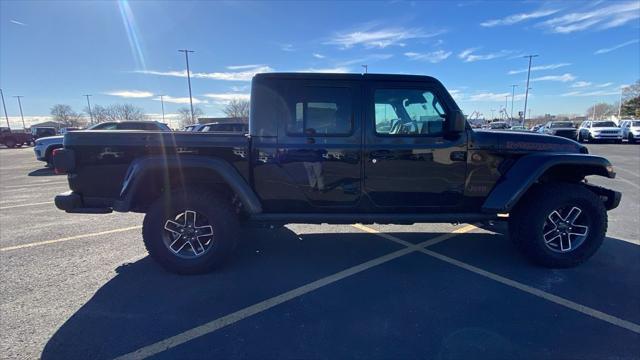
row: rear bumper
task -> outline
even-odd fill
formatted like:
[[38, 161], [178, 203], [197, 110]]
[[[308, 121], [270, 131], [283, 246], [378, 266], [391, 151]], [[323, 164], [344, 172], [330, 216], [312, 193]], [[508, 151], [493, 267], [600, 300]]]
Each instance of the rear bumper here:
[[92, 214], [109, 213], [113, 212], [111, 208], [95, 204], [91, 201], [85, 202], [81, 195], [72, 191], [67, 192], [55, 195], [54, 202], [57, 208], [68, 213], [88, 213]]

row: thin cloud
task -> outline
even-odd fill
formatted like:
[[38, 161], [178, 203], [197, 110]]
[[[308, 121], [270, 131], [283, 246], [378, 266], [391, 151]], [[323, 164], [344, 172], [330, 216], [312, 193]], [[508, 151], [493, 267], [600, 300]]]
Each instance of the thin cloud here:
[[566, 73], [562, 75], [549, 75], [531, 79], [532, 82], [539, 81], [553, 81], [566, 82], [573, 81], [575, 80], [575, 76], [569, 73]]
[[599, 88], [605, 88], [610, 86], [613, 85], [613, 82], [607, 82], [605, 83], [600, 84], [594, 86], [596, 87]]
[[[543, 65], [535, 66], [531, 67], [531, 71], [551, 70], [563, 67], [569, 66], [572, 64], [570, 63], [559, 63], [555, 64]], [[523, 73], [526, 73], [528, 70], [528, 68], [523, 68], [525, 69], [513, 70], [509, 71], [508, 74], [511, 75]]]
[[318, 53], [314, 53], [311, 55], [315, 58], [319, 59], [323, 59], [326, 57], [323, 55]]
[[324, 43], [328, 45], [337, 45], [344, 49], [351, 48], [355, 46], [362, 46], [366, 48], [385, 48], [391, 46], [406, 46], [405, 42], [409, 40], [433, 37], [445, 33], [445, 29], [432, 32], [426, 32], [420, 28], [412, 28], [394, 27], [374, 29], [371, 25], [363, 29], [355, 31], [339, 33], [329, 40]]
[[246, 93], [207, 93], [202, 96], [212, 99], [215, 103], [224, 104], [228, 103], [230, 101], [235, 99], [240, 100], [250, 100], [250, 94]]
[[[493, 102], [498, 102], [496, 101], [504, 102], [506, 97], [510, 98], [512, 94], [509, 92], [500, 93], [486, 92], [474, 94], [469, 97], [469, 101], [474, 102], [486, 101]], [[523, 99], [525, 95], [519, 94], [513, 98], [517, 101]], [[531, 94], [528, 95], [531, 97]]]
[[506, 17], [499, 19], [495, 19], [486, 21], [479, 24], [484, 27], [489, 27], [511, 25], [527, 20], [550, 16], [558, 12], [560, 10], [552, 9], [547, 10], [540, 10], [529, 13], [522, 13], [510, 15]]
[[[162, 101], [169, 103], [182, 104], [189, 104], [190, 102], [190, 98], [188, 97], [175, 97], [167, 95], [163, 95]], [[207, 101], [206, 100], [202, 100], [195, 97], [193, 97], [192, 100], [193, 104], [198, 104], [207, 103]], [[152, 100], [160, 101], [162, 100], [159, 96], [155, 98]]]
[[457, 55], [461, 59], [465, 62], [472, 62], [490, 60], [504, 57], [514, 53], [514, 51], [510, 50], [501, 50], [497, 52], [481, 54], [474, 53], [480, 48], [467, 48]]
[[618, 95], [620, 94], [619, 90], [608, 90], [604, 89], [606, 90], [600, 90], [587, 92], [579, 91], [574, 91], [562, 94], [561, 95], [561, 96], [566, 97], [577, 97], [598, 96], [603, 96]]
[[[273, 72], [272, 68], [268, 66], [261, 66], [247, 70], [235, 72], [212, 72], [208, 73], [204, 72], [191, 72], [191, 77], [196, 78], [217, 80], [230, 81], [250, 81], [256, 73]], [[139, 70], [134, 72], [138, 73], [161, 76], [182, 77], [187, 77], [187, 70], [171, 71], [140, 70]]]
[[227, 66], [226, 68], [230, 70], [239, 70], [252, 69], [267, 66], [263, 64], [250, 64], [248, 65], [237, 65]]
[[154, 96], [152, 92], [136, 90], [115, 90], [117, 91], [113, 91], [105, 92], [104, 94], [112, 96], [122, 97], [125, 98], [148, 98]]
[[442, 61], [447, 59], [452, 53], [451, 51], [438, 50], [436, 51], [424, 53], [410, 52], [403, 53], [405, 56], [412, 60], [426, 61], [433, 63], [438, 63]]
[[365, 57], [349, 60], [347, 60], [337, 63], [337, 67], [346, 67], [358, 64], [358, 65], [371, 63], [392, 58], [394, 54], [373, 54]]
[[593, 84], [591, 82], [583, 81], [579, 81], [574, 83], [570, 86], [573, 88], [580, 88], [587, 87]]
[[453, 99], [459, 101], [457, 100], [462, 100], [464, 97], [464, 93], [459, 89], [450, 89], [449, 92]]
[[589, 11], [568, 13], [545, 21], [538, 25], [546, 28], [552, 32], [564, 34], [587, 30], [593, 28], [600, 30], [622, 26], [631, 21], [640, 18], [640, 2], [636, 1], [617, 3], [602, 7]]
[[634, 39], [614, 46], [610, 48], [603, 48], [598, 50], [593, 53], [597, 55], [601, 54], [608, 53], [621, 48], [637, 43], [640, 41], [639, 39]]
[[311, 68], [303, 69], [295, 71], [296, 72], [302, 72], [323, 73], [349, 73], [350, 69], [346, 67], [335, 67], [331, 68]]
[[280, 48], [282, 51], [291, 52], [295, 51], [295, 50], [292, 44], [284, 43], [286, 44], [280, 44]]
[[22, 26], [27, 26], [27, 24], [14, 19], [11, 19], [10, 22], [17, 25]]

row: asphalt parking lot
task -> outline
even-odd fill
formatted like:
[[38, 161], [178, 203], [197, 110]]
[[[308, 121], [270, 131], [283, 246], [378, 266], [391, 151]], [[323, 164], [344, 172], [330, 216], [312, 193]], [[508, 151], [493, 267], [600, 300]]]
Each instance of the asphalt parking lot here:
[[65, 177], [53, 174], [34, 159], [32, 148], [0, 149], [0, 358], [84, 359], [123, 358], [373, 358], [510, 359], [519, 358], [640, 359], [640, 145], [589, 145], [590, 152], [610, 158], [619, 176], [614, 180], [595, 178], [589, 180], [623, 192], [621, 207], [610, 212], [608, 238], [592, 260], [575, 269], [553, 270], [534, 267], [524, 260], [505, 236], [469, 225], [427, 224], [408, 226], [338, 226], [296, 225], [275, 231], [246, 229], [234, 260], [218, 272], [197, 276], [177, 276], [164, 271], [148, 258], [141, 239], [142, 215], [116, 213], [105, 215], [66, 214], [54, 208], [53, 195], [67, 190]]

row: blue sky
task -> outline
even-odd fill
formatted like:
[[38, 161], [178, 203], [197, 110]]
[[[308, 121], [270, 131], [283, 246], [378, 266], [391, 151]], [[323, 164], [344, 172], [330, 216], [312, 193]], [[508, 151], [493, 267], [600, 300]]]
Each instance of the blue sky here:
[[196, 51], [190, 57], [194, 99], [207, 115], [218, 116], [227, 99], [248, 96], [251, 76], [256, 72], [289, 71], [362, 72], [361, 64], [368, 64], [370, 72], [426, 74], [439, 78], [452, 93], [467, 115], [477, 111], [489, 116], [493, 108], [497, 113], [511, 93], [511, 85], [516, 83], [515, 112], [523, 107], [527, 60], [521, 56], [531, 53], [540, 55], [534, 59], [529, 106], [535, 114], [582, 113], [595, 102], [614, 102], [618, 100], [620, 86], [635, 82], [640, 76], [640, 1], [542, 2], [427, 1], [328, 2], [122, 1], [118, 2], [2, 1], [0, 5], [0, 85], [4, 92], [9, 115], [15, 120], [20, 113], [14, 95], [24, 95], [23, 104], [28, 121], [48, 114], [51, 106], [58, 103], [70, 104], [78, 111], [86, 106], [85, 94], [92, 94], [92, 104], [131, 103], [141, 107], [149, 114], [160, 114], [159, 94], [165, 94], [165, 109], [168, 114], [189, 103], [184, 56], [176, 50], [186, 48]]

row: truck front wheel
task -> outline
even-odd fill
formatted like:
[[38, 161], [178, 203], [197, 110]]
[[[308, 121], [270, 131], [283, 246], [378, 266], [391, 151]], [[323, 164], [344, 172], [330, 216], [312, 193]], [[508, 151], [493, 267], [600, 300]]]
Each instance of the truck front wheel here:
[[540, 185], [528, 192], [520, 201], [510, 216], [509, 232], [513, 241], [527, 258], [538, 265], [554, 268], [564, 268], [576, 266], [590, 258], [602, 244], [607, 228], [607, 214], [603, 203], [597, 195], [579, 184], [558, 183]]
[[155, 201], [150, 207], [145, 217], [143, 225], [143, 237], [144, 243], [151, 257], [167, 270], [181, 274], [194, 274], [207, 272], [220, 265], [229, 257], [235, 248], [238, 228], [238, 219], [229, 202], [217, 194], [204, 190], [188, 190], [173, 192]]

